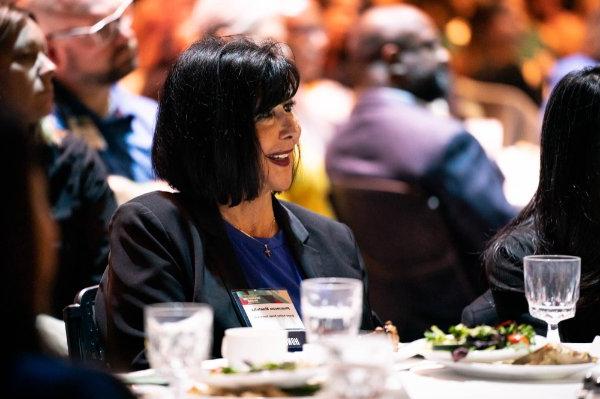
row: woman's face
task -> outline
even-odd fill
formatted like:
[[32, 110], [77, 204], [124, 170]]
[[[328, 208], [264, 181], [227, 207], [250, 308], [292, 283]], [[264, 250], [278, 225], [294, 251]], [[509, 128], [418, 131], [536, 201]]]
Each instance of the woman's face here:
[[28, 124], [32, 124], [51, 112], [53, 101], [53, 88], [51, 80], [56, 67], [46, 54], [47, 50], [45, 38], [40, 29], [34, 21], [28, 20], [26, 25], [20, 32], [13, 46], [8, 65], [8, 69], [0, 79], [2, 79], [2, 101], [23, 116]]
[[278, 191], [286, 191], [291, 185], [293, 176], [294, 158], [294, 149], [299, 140], [301, 129], [292, 111], [293, 101], [290, 100], [275, 107], [268, 113], [257, 118], [256, 125], [257, 136], [262, 153], [262, 165], [264, 180], [263, 191], [269, 192]]

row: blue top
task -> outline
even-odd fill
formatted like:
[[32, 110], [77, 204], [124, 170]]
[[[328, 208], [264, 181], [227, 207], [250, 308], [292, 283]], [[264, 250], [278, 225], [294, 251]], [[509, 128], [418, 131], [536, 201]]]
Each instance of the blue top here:
[[145, 182], [155, 178], [152, 168], [151, 157], [151, 149], [157, 113], [157, 104], [154, 100], [134, 94], [117, 85], [113, 85], [110, 91], [109, 103], [110, 109], [109, 115], [104, 118], [99, 117], [83, 104], [71, 93], [59, 83], [55, 81], [56, 97], [56, 104], [54, 112], [60, 128], [69, 129], [82, 138], [93, 148], [97, 150], [109, 173], [124, 176], [137, 182]]
[[[273, 238], [251, 238], [237, 229], [225, 220], [226, 231], [231, 241], [236, 255], [250, 288], [255, 289], [283, 289], [287, 290], [298, 313], [301, 317], [300, 300], [300, 284], [302, 279], [295, 261], [281, 229]], [[268, 246], [271, 256], [266, 256], [264, 244]]]

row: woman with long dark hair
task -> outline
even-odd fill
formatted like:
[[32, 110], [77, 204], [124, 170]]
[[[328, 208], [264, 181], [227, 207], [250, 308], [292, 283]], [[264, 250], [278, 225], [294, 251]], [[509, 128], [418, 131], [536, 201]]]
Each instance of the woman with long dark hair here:
[[528, 305], [524, 294], [522, 257], [533, 254], [559, 254], [580, 256], [582, 265], [581, 292], [575, 318], [562, 322], [560, 331], [563, 339], [572, 342], [589, 342], [600, 332], [600, 315], [598, 311], [600, 280], [600, 67], [593, 67], [570, 73], [559, 82], [550, 96], [544, 118], [541, 137], [541, 157], [539, 186], [532, 200], [521, 212], [518, 217], [500, 232], [490, 243], [484, 255], [484, 261], [496, 307], [501, 319], [517, 319], [528, 318]]
[[58, 270], [45, 311], [62, 320], [62, 309], [71, 303], [79, 290], [98, 283], [106, 265], [108, 254], [108, 222], [116, 207], [116, 202], [106, 180], [106, 172], [97, 154], [87, 147], [84, 142], [66, 131], [57, 128], [50, 114], [54, 100], [52, 81], [56, 65], [48, 58], [46, 40], [38, 25], [26, 12], [8, 7], [0, 7], [0, 106], [8, 107], [18, 114], [31, 140], [39, 143], [42, 154], [42, 169], [48, 180], [48, 197], [54, 218], [58, 224], [60, 233], [55, 244], [58, 248]]
[[[366, 281], [364, 265], [351, 232], [346, 226], [275, 198], [274, 193], [289, 189], [293, 179], [300, 129], [293, 113], [293, 97], [299, 85], [299, 75], [295, 66], [274, 43], [257, 44], [245, 38], [224, 39], [209, 37], [193, 45], [182, 54], [167, 78], [161, 99], [153, 149], [153, 162], [157, 174], [179, 192], [174, 194], [157, 192], [139, 197], [120, 207], [113, 219], [110, 237], [111, 257], [96, 300], [97, 317], [107, 345], [107, 354], [112, 366], [119, 368], [148, 367], [143, 355], [143, 309], [145, 304], [173, 301], [208, 302], [215, 310], [213, 355], [218, 356], [224, 329], [245, 324], [231, 294], [231, 290], [261, 288], [286, 289], [298, 311], [301, 279], [312, 277], [352, 277]], [[374, 328], [365, 288], [362, 328]]]
[[0, 364], [0, 398], [54, 398], [58, 399], [133, 398], [133, 394], [121, 383], [107, 374], [72, 366], [62, 359], [55, 359], [42, 354], [43, 347], [35, 325], [35, 316], [47, 306], [49, 289], [54, 278], [56, 255], [55, 241], [57, 237], [57, 229], [50, 215], [50, 209], [46, 199], [46, 181], [42, 167], [38, 161], [39, 149], [31, 144], [31, 138], [23, 125], [14, 119], [18, 113], [12, 109], [10, 113], [0, 106], [0, 122], [3, 144], [0, 148], [0, 180], [6, 189], [3, 193], [3, 204], [0, 208], [0, 246], [2, 253], [0, 260], [0, 273], [5, 281], [0, 294], [0, 317], [7, 327], [3, 334], [7, 344], [3, 346]]
[[57, 252], [56, 243], [59, 239], [59, 230], [52, 217], [47, 198], [46, 164], [44, 160], [47, 148], [34, 129], [40, 118], [49, 112], [52, 104], [52, 95], [46, 91], [53, 68], [45, 53], [45, 40], [35, 21], [22, 11], [0, 5], [0, 123], [2, 144], [0, 148], [0, 181], [3, 185], [2, 202], [0, 209], [0, 274], [4, 280], [0, 293], [0, 318], [6, 327], [3, 332], [5, 342], [0, 359], [0, 398], [47, 398], [52, 399], [133, 398], [133, 394], [121, 383], [107, 374], [75, 367], [62, 359], [56, 359], [43, 354], [44, 346], [36, 328], [36, 315], [47, 310], [55, 279]]

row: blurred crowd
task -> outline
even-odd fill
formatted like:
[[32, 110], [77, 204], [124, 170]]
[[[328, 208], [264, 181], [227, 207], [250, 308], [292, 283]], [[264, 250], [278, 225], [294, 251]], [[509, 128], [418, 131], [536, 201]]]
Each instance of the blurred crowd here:
[[[58, 267], [45, 303], [34, 310], [62, 318], [62, 310], [82, 288], [99, 283], [108, 261], [110, 219], [119, 205], [141, 194], [155, 190], [173, 191], [172, 187], [154, 176], [152, 146], [158, 108], [166, 77], [180, 54], [196, 41], [209, 36], [246, 36], [258, 41], [271, 40], [285, 44], [286, 55], [294, 60], [301, 78], [293, 111], [301, 127], [300, 160], [292, 188], [277, 196], [352, 225], [375, 285], [375, 295], [403, 287], [406, 301], [418, 302], [422, 308], [404, 309], [402, 317], [386, 308], [386, 298], [372, 299], [374, 310], [385, 318], [401, 317], [401, 338], [416, 338], [432, 322], [447, 326], [460, 317], [460, 310], [487, 289], [480, 258], [486, 241], [511, 220], [531, 198], [536, 188], [542, 115], [552, 89], [569, 71], [597, 64], [600, 59], [600, 0], [168, 0], [1, 0], [0, 5], [0, 107], [19, 117], [19, 126], [40, 151], [39, 163], [48, 184], [44, 195], [59, 233], [47, 238], [55, 243]], [[381, 191], [395, 191], [384, 180], [406, 183], [422, 190], [429, 210], [443, 209], [443, 221], [456, 248], [433, 260], [407, 257], [393, 261], [418, 263], [426, 272], [396, 280], [388, 273], [378, 273], [390, 260], [376, 258], [387, 250], [376, 246], [388, 239], [393, 253], [392, 230], [371, 244], [368, 237], [379, 237], [375, 231], [362, 232], [362, 224], [376, 220], [360, 221], [334, 188], [360, 177], [369, 177]], [[407, 236], [419, 245], [421, 231], [410, 231]], [[407, 219], [416, 214], [412, 207], [404, 213]], [[441, 312], [436, 301], [448, 304]], [[422, 325], [413, 321], [422, 316]]]

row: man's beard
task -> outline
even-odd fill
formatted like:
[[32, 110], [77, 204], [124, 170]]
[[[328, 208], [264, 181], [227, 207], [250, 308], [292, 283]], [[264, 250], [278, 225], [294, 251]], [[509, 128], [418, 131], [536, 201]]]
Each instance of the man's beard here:
[[111, 69], [102, 74], [97, 74], [89, 76], [91, 83], [95, 83], [101, 85], [107, 85], [115, 83], [128, 74], [134, 69], [135, 65], [133, 63], [129, 65], [125, 65], [118, 67], [113, 66]]
[[[81, 75], [81, 81], [88, 84], [99, 85], [110, 85], [118, 81], [136, 68], [137, 64], [137, 58], [134, 53], [131, 58], [119, 65], [111, 64], [105, 71], [99, 72], [86, 73]], [[76, 55], [72, 53], [68, 53], [70, 58], [69, 62], [76, 63], [78, 62], [74, 59]], [[115, 51], [115, 55], [117, 55], [119, 51]], [[114, 55], [113, 60], [117, 57]], [[125, 49], [120, 51], [126, 51]]]
[[419, 98], [428, 102], [440, 98], [444, 98], [448, 95], [450, 82], [449, 72], [447, 68], [439, 68], [434, 73], [414, 79], [406, 89]]

